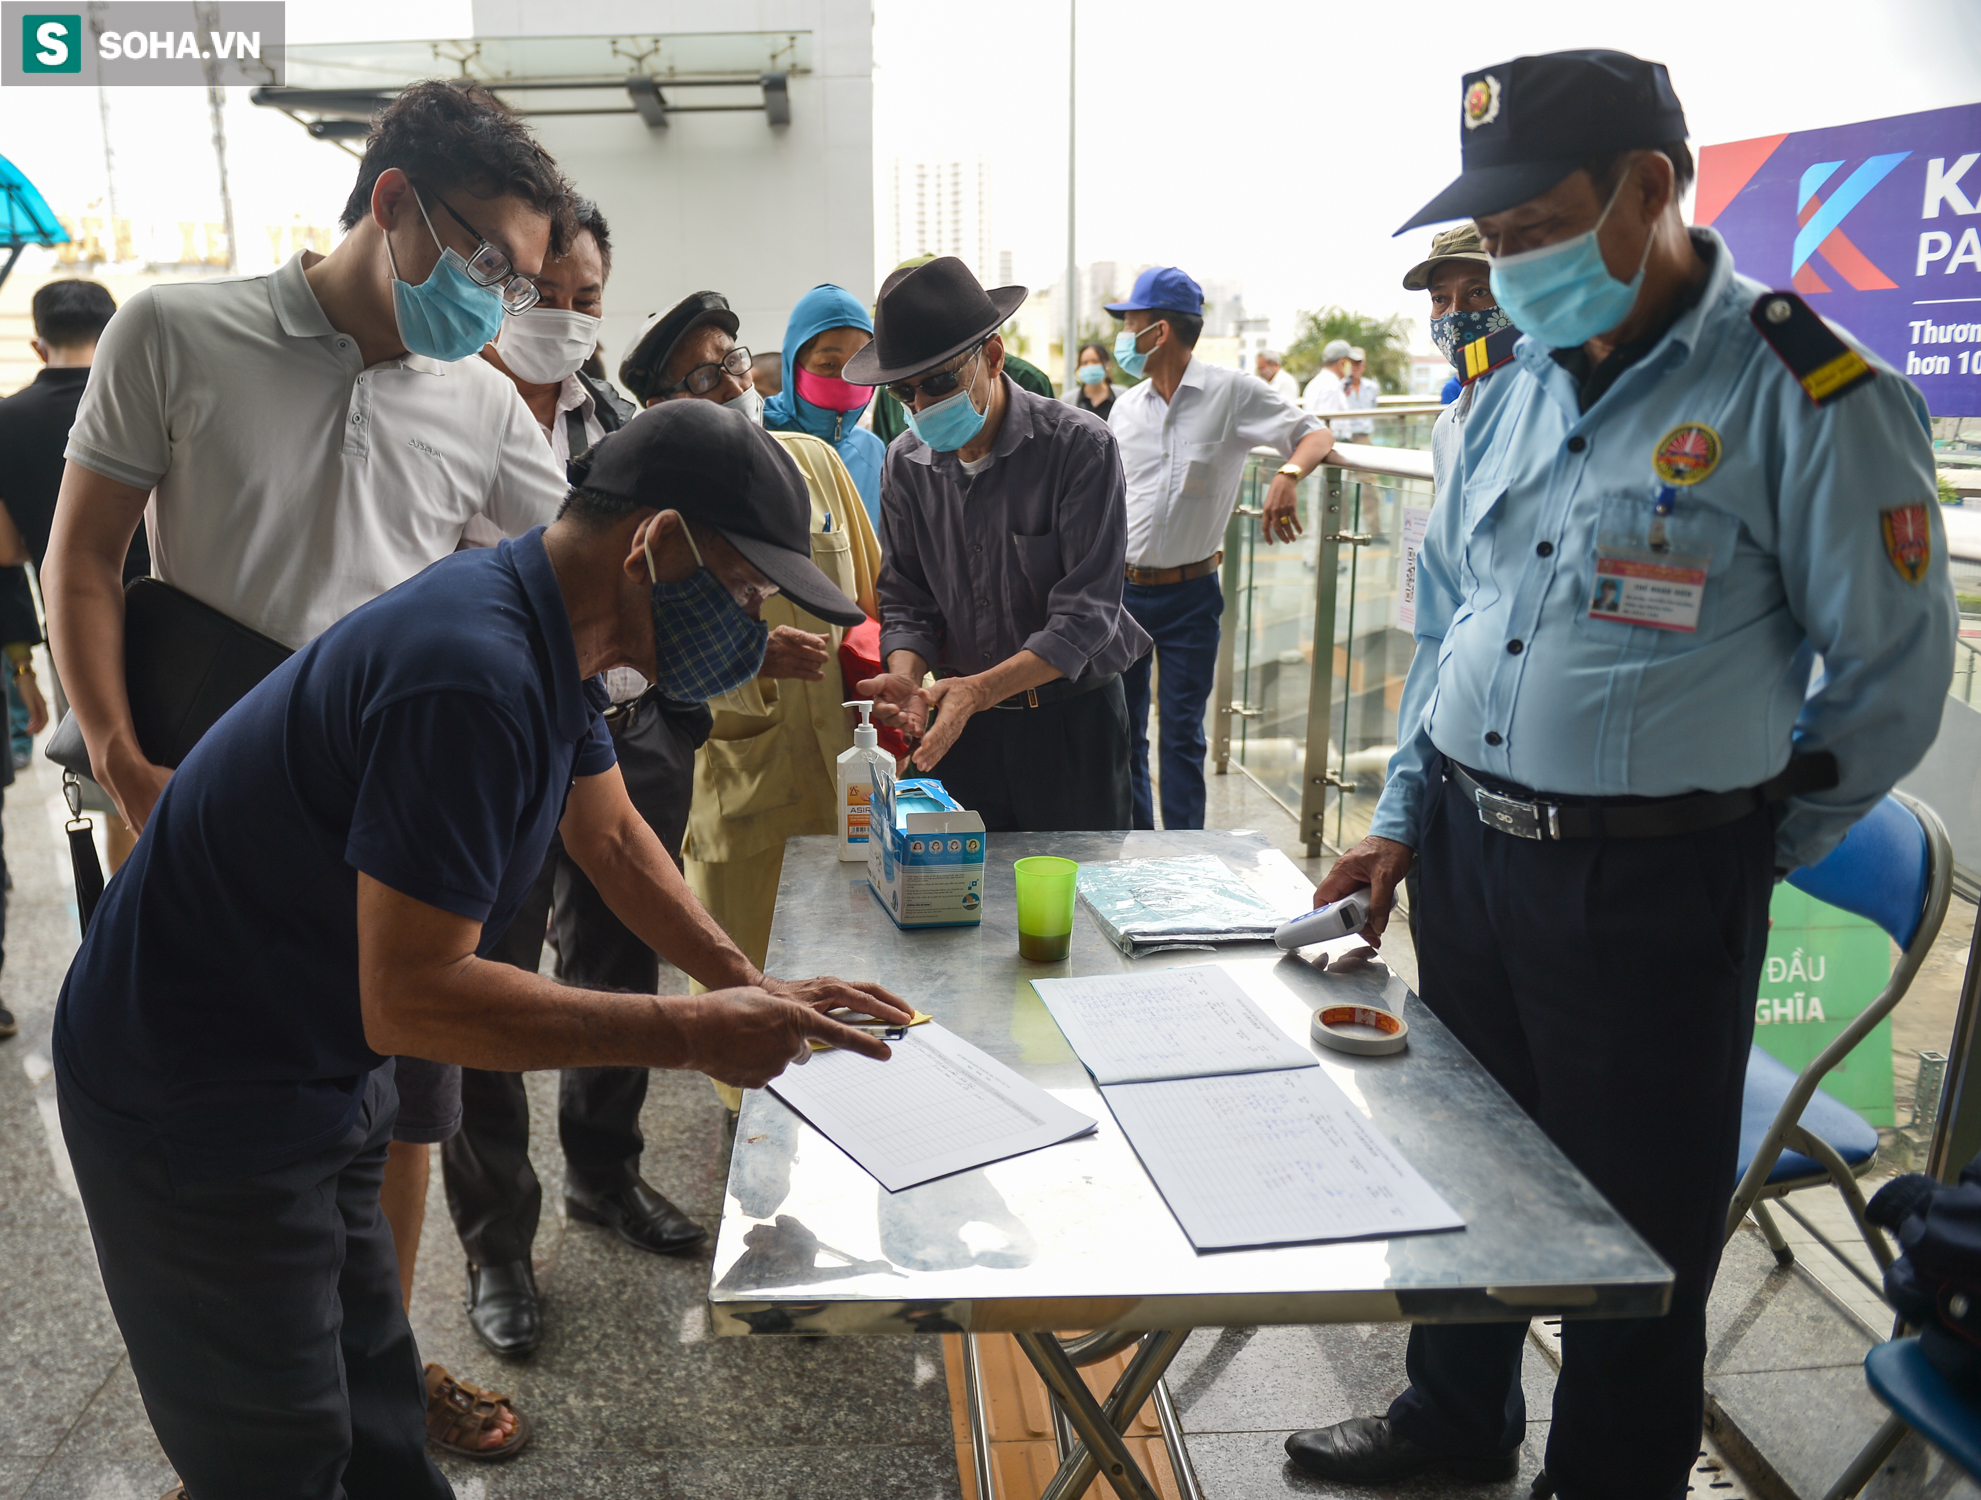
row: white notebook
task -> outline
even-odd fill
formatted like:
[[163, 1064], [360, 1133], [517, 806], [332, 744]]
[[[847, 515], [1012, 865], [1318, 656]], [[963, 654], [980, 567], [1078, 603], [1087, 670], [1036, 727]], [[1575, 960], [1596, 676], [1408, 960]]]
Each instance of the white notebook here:
[[1221, 967], [1206, 965], [1031, 982], [1077, 1055], [1099, 1085], [1316, 1067], [1313, 1053], [1274, 1024]]
[[1320, 1068], [1311, 1068], [1104, 1087], [1102, 1094], [1190, 1241], [1199, 1251], [1389, 1236], [1462, 1228], [1463, 1220], [1422, 1178]]
[[1091, 1133], [1097, 1121], [1062, 1103], [970, 1043], [932, 1022], [915, 1027], [890, 1044], [893, 1057], [881, 1063], [841, 1049], [816, 1052], [808, 1064], [787, 1069], [769, 1088], [892, 1192]]

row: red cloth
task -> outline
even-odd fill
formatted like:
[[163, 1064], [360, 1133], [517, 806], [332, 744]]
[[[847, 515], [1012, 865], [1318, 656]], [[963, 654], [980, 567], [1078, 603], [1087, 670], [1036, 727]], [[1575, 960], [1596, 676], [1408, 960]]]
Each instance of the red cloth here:
[[[870, 699], [870, 695], [860, 693], [857, 683], [882, 674], [883, 666], [880, 656], [880, 624], [872, 618], [846, 631], [839, 648], [839, 660], [845, 687], [851, 697]], [[909, 755], [909, 746], [899, 730], [875, 721], [879, 747], [899, 761]]]

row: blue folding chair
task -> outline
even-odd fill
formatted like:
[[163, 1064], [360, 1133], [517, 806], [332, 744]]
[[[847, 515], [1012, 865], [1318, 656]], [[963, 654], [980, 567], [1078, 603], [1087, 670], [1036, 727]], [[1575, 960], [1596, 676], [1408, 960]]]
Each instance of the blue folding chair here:
[[[1782, 1266], [1794, 1259], [1766, 1204], [1824, 1183], [1836, 1186], [1881, 1271], [1895, 1258], [1883, 1234], [1865, 1218], [1865, 1199], [1855, 1180], [1878, 1164], [1878, 1131], [1853, 1110], [1818, 1090], [1821, 1082], [1903, 998], [1939, 932], [1949, 904], [1953, 859], [1946, 829], [1932, 808], [1896, 791], [1872, 808], [1823, 861], [1790, 874], [1788, 881], [1813, 897], [1873, 921], [1891, 935], [1903, 950], [1883, 991], [1798, 1075], [1755, 1046], [1750, 1052], [1743, 1105], [1740, 1179], [1727, 1217], [1727, 1240], [1751, 1211]], [[1859, 1270], [1823, 1232], [1785, 1201], [1780, 1206], [1882, 1298], [1883, 1286]]]
[[1874, 1394], [1893, 1412], [1881, 1429], [1831, 1489], [1824, 1500], [1851, 1500], [1894, 1452], [1908, 1430], [1916, 1432], [1974, 1479], [1981, 1479], [1981, 1399], [1957, 1389], [1922, 1355], [1916, 1338], [1898, 1338], [1870, 1349], [1865, 1361], [1866, 1378]]

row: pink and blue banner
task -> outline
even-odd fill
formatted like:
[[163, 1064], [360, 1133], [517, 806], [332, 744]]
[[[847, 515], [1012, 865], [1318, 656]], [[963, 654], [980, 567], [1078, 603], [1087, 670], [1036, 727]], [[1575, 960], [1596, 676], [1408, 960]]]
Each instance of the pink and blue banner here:
[[1935, 416], [1981, 416], [1981, 103], [1705, 147], [1700, 151], [1694, 222], [1716, 228], [1731, 246], [1739, 270], [1776, 288], [1794, 288], [1818, 313], [1849, 331], [1917, 383]]

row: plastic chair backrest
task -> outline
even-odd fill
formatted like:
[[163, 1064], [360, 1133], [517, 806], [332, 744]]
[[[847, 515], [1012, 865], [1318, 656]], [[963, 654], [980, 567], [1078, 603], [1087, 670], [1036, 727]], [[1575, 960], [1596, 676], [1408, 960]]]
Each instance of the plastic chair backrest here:
[[1871, 920], [1890, 934], [1903, 950], [1910, 947], [1923, 919], [1930, 875], [1928, 839], [1919, 819], [1900, 800], [1888, 795], [1851, 828], [1843, 841], [1817, 865], [1796, 870], [1787, 877], [1790, 884], [1825, 902]]

